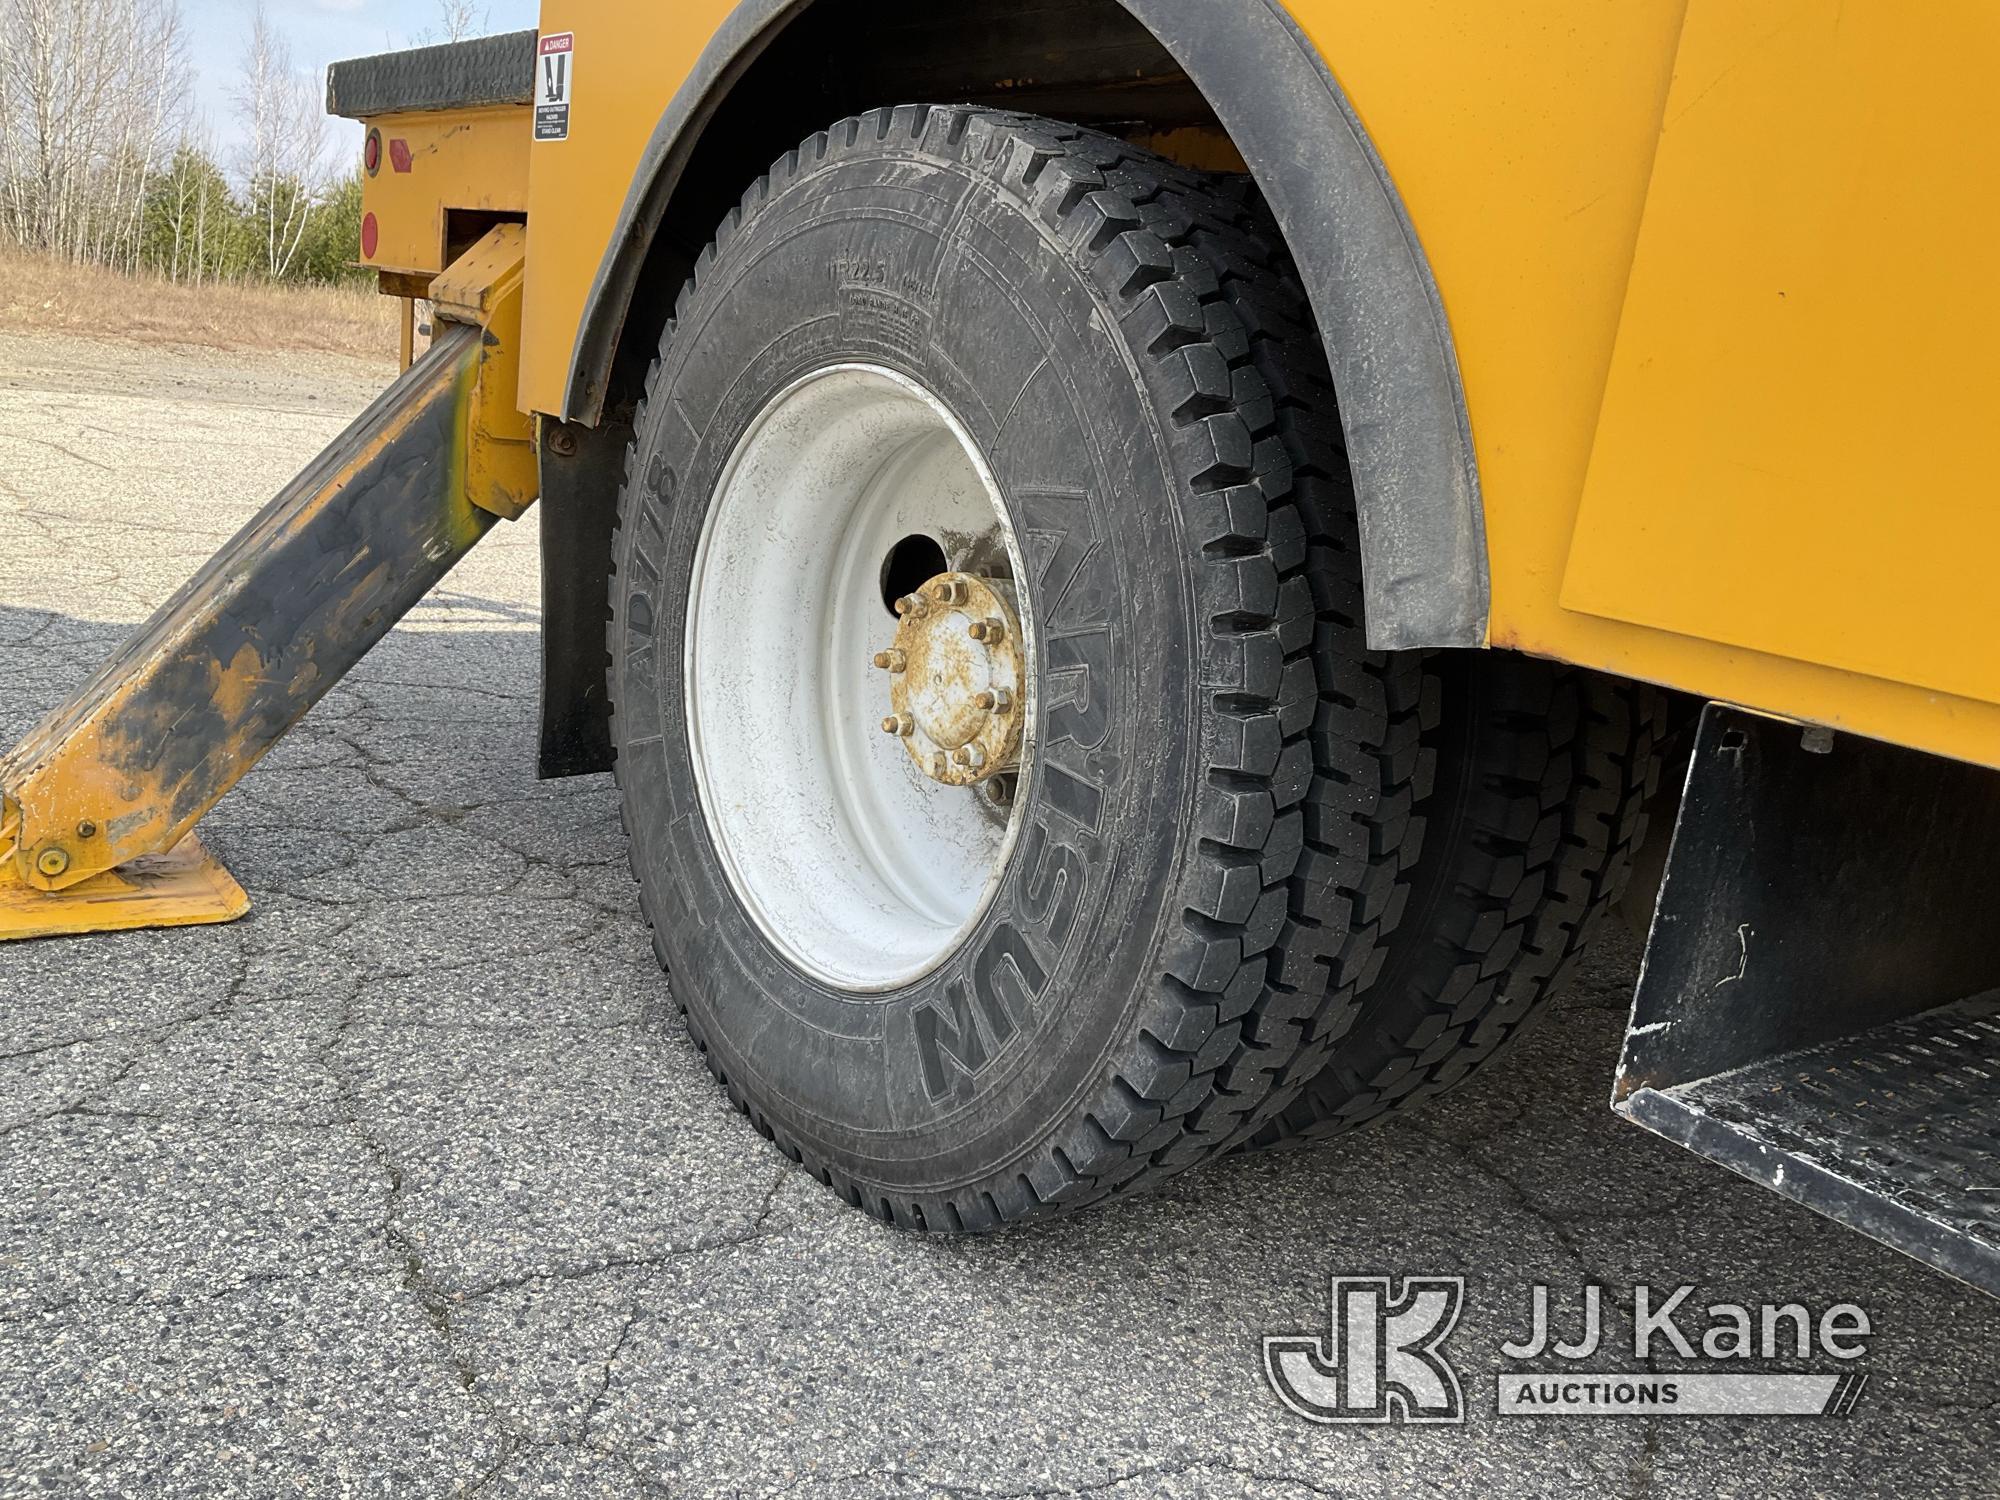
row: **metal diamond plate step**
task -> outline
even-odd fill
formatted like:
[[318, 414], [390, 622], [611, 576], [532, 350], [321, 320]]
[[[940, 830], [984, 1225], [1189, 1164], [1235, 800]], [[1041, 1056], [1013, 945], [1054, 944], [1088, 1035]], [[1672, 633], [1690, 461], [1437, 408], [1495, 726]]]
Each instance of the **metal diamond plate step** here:
[[2000, 992], [1993, 992], [1719, 1075], [1663, 1089], [1640, 1089], [1624, 1105], [1631, 1118], [1702, 1155], [1990, 1292], [2000, 1292]]
[[1984, 1290], [2000, 1295], [2000, 926], [1992, 910], [2000, 887], [2000, 773], [1711, 703], [1698, 729], [1613, 1096], [1614, 1107], [1637, 1123]]

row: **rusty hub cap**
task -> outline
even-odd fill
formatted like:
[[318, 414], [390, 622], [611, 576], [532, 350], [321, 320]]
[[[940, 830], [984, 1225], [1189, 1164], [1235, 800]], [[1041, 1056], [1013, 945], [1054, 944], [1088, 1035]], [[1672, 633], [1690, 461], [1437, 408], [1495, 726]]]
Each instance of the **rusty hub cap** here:
[[881, 727], [899, 738], [922, 772], [941, 784], [963, 788], [1017, 768], [1022, 738], [1022, 638], [1007, 583], [956, 572], [936, 576], [919, 591], [896, 601], [899, 623], [893, 646], [875, 657], [875, 665], [888, 674], [891, 711]]

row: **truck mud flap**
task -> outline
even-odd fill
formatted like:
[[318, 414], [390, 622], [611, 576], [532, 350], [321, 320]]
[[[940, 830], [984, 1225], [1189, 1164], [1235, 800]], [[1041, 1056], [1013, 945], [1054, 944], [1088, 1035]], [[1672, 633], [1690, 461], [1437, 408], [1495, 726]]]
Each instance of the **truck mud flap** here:
[[2000, 925], [1993, 908], [2000, 881], [2000, 773], [1711, 704], [1701, 722], [1611, 1102], [1626, 1117], [1780, 1193], [1986, 1291], [2000, 1295]]

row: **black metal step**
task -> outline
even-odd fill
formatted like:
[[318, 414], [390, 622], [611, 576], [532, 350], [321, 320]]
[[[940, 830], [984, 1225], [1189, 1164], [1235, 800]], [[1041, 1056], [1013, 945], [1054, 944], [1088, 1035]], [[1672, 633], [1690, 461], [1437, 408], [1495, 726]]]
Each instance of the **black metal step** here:
[[1814, 1210], [1828, 1215], [1989, 1292], [2000, 1293], [2000, 992], [1992, 992], [1722, 1074], [1662, 1089], [1640, 1088], [1620, 1106], [1633, 1120]]
[[1621, 1114], [1717, 1162], [1989, 1292], [2000, 1295], [2000, 925], [1992, 912], [2000, 881], [2000, 773], [1847, 734], [1837, 735], [1711, 703], [1698, 728], [1612, 1101]]

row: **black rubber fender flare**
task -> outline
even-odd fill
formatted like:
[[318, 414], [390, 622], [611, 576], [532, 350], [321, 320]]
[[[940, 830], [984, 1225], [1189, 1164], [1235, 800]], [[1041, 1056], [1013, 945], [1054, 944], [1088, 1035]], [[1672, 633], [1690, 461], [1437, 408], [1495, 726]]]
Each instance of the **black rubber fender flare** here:
[[[1190, 5], [1184, 0], [1118, 0], [1178, 62], [1229, 132], [1280, 223], [1326, 342], [1340, 402], [1359, 513], [1368, 644], [1380, 650], [1485, 645], [1489, 584], [1479, 477], [1454, 343], [1441, 297], [1410, 216], [1330, 66], [1278, 0], [1234, 0], [1228, 5]], [[645, 150], [591, 288], [572, 352], [561, 416], [593, 426], [602, 415], [613, 360], [650, 246], [704, 126], [763, 50], [812, 0], [742, 0], [724, 20], [665, 109]]]

